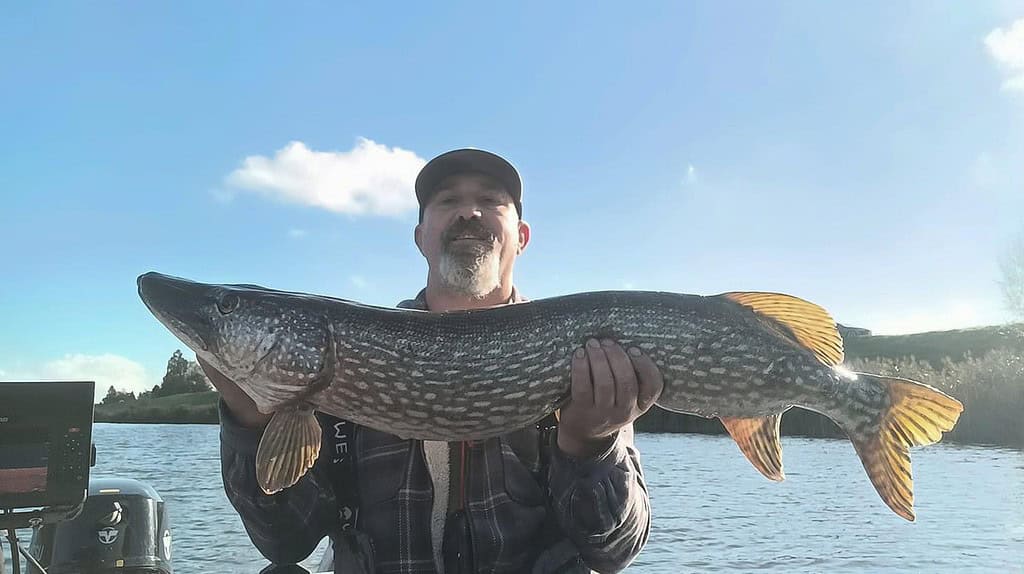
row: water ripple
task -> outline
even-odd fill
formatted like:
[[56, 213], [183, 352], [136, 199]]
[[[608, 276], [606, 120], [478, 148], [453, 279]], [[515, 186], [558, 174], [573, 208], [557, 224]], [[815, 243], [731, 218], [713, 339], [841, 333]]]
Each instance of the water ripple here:
[[[910, 523], [894, 515], [878, 498], [848, 440], [783, 438], [786, 481], [777, 484], [762, 478], [726, 436], [639, 434], [637, 438], [652, 502], [653, 520], [650, 542], [628, 571], [646, 574], [676, 574], [680, 572], [913, 572], [1024, 571], [1024, 453], [1011, 449], [945, 444], [912, 450], [918, 522]], [[175, 570], [179, 572], [255, 573], [267, 563], [252, 546], [240, 521], [224, 495], [220, 474], [218, 428], [210, 425], [98, 425], [94, 428], [99, 460], [93, 475], [135, 477], [152, 485], [166, 500], [172, 525]], [[324, 547], [323, 543], [306, 565], [314, 564]]]

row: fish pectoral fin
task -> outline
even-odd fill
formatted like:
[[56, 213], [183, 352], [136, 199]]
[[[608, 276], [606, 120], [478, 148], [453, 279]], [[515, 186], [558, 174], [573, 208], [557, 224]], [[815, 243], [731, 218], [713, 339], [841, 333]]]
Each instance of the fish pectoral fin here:
[[782, 461], [782, 449], [780, 439], [779, 428], [781, 413], [765, 417], [751, 418], [742, 418], [720, 417], [720, 419], [747, 459], [766, 477], [775, 481], [781, 481], [785, 479]]
[[812, 352], [824, 365], [833, 366], [841, 364], [844, 359], [843, 341], [834, 320], [826, 310], [817, 305], [793, 296], [775, 293], [749, 292], [730, 292], [721, 294], [721, 296], [751, 309], [756, 313], [771, 318], [788, 329], [799, 344]]
[[321, 444], [321, 429], [312, 411], [296, 409], [276, 412], [264, 431], [257, 450], [256, 461], [256, 472], [259, 485], [266, 494], [273, 494], [293, 485], [312, 467], [318, 456]]

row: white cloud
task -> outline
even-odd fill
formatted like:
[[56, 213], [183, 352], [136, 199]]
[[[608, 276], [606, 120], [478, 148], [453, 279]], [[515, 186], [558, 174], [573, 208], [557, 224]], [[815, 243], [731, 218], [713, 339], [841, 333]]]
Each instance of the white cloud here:
[[351, 282], [356, 288], [363, 289], [369, 287], [369, 283], [363, 276], [359, 275], [354, 275], [349, 278]]
[[[37, 367], [20, 370], [16, 373], [11, 373], [11, 377], [24, 380], [61, 380], [94, 381], [96, 400], [102, 400], [111, 385], [121, 391], [138, 393], [150, 389], [161, 381], [149, 377], [141, 364], [121, 356], [112, 354], [93, 355], [77, 354], [68, 354], [61, 358], [47, 362]], [[3, 376], [7, 376], [4, 371], [0, 371]]]
[[[395, 147], [390, 148], [362, 137], [351, 151], [339, 152], [322, 152], [309, 149], [303, 142], [294, 141], [277, 151], [274, 157], [252, 156], [245, 158], [241, 167], [227, 176], [224, 182], [228, 187], [242, 191], [258, 193], [278, 200], [297, 203], [346, 214], [397, 216], [415, 209], [414, 181], [419, 171], [426, 162], [413, 152]], [[218, 197], [223, 197], [223, 193], [218, 191]]]
[[307, 236], [308, 232], [303, 229], [292, 228], [294, 229], [289, 229], [288, 234], [289, 237], [295, 239], [301, 239]]
[[1002, 85], [1004, 89], [1024, 92], [1024, 17], [1012, 23], [1007, 29], [998, 28], [989, 33], [985, 38], [984, 42], [990, 54], [1009, 76]]

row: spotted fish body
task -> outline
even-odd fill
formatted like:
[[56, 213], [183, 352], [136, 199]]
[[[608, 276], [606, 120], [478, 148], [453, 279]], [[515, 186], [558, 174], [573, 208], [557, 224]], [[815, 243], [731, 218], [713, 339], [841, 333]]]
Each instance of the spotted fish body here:
[[559, 407], [569, 395], [571, 354], [590, 337], [611, 337], [626, 346], [638, 346], [662, 369], [666, 387], [657, 404], [671, 410], [707, 416], [760, 417], [796, 404], [826, 405], [828, 392], [843, 393], [849, 385], [820, 383], [839, 379], [839, 375], [816, 360], [814, 355], [769, 330], [758, 329], [755, 315], [728, 300], [660, 293], [603, 292], [561, 297], [485, 310], [442, 314], [415, 312], [392, 313], [347, 305], [327, 314], [332, 325], [336, 356], [332, 383], [306, 399], [322, 411], [402, 437], [449, 441], [483, 439], [523, 428]]
[[831, 317], [817, 306], [787, 295], [763, 293], [731, 293], [714, 296], [628, 291], [575, 294], [480, 310], [433, 313], [368, 306], [338, 299], [234, 285], [208, 285], [151, 273], [139, 277], [140, 295], [153, 314], [200, 356], [238, 384], [264, 413], [276, 413], [265, 433], [257, 470], [265, 491], [274, 492], [295, 482], [317, 457], [319, 433], [310, 411], [317, 410], [405, 438], [451, 441], [484, 439], [524, 428], [562, 406], [569, 398], [571, 355], [590, 337], [608, 337], [638, 348], [653, 359], [664, 379], [664, 389], [656, 404], [667, 410], [721, 419], [748, 459], [769, 479], [783, 479], [778, 427], [782, 412], [796, 405], [831, 417], [850, 436], [879, 494], [897, 514], [913, 520], [908, 446], [933, 443], [954, 425], [962, 407], [943, 393], [916, 382], [864, 374], [852, 376], [842, 371], [842, 343]]

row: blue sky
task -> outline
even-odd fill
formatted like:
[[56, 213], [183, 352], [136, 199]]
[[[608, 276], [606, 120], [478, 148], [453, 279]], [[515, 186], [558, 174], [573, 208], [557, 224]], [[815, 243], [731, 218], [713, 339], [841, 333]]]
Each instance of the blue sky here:
[[516, 284], [530, 298], [601, 289], [652, 289], [707, 294], [730, 290], [777, 290], [799, 295], [825, 306], [842, 322], [893, 334], [1009, 321], [998, 290], [1000, 253], [1024, 224], [1024, 2], [962, 3], [787, 3], [670, 2], [598, 7], [590, 3], [345, 5], [196, 3], [108, 5], [25, 3], [7, 6], [0, 31], [0, 273], [0, 378], [86, 377], [136, 391], [160, 381], [168, 356], [181, 345], [145, 311], [135, 292], [135, 276], [151, 269], [209, 282], [243, 282], [391, 305], [422, 287], [426, 268], [411, 239], [416, 216], [410, 183], [422, 161], [451, 148], [473, 146], [501, 152], [518, 166], [525, 180], [525, 216], [534, 227], [533, 241], [517, 268]]

